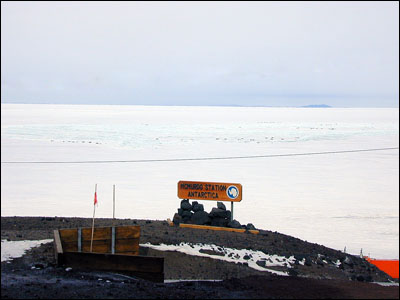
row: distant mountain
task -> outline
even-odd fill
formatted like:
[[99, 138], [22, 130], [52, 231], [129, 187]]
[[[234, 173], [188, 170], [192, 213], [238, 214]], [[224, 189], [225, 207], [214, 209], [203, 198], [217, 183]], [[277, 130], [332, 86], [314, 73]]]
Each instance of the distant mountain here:
[[312, 104], [310, 105], [302, 106], [300, 107], [309, 108], [330, 108], [331, 106], [324, 104]]

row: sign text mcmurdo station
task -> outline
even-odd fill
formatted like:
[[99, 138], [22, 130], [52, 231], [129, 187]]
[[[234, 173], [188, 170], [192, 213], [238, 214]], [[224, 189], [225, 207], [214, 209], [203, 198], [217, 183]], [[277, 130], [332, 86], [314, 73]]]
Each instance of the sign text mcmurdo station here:
[[209, 182], [187, 181], [178, 181], [178, 198], [185, 199], [212, 200], [221, 201], [240, 202], [242, 199], [242, 185], [237, 183], [223, 183]]

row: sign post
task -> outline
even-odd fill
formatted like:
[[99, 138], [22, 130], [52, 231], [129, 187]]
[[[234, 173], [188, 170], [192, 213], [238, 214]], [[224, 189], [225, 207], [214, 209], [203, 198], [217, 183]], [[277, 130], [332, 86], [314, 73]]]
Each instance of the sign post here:
[[231, 201], [231, 221], [233, 221], [233, 201]]

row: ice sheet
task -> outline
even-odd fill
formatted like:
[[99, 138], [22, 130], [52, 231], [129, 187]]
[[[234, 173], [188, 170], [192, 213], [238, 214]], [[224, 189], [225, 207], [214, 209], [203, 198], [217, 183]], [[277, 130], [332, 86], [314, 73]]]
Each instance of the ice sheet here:
[[[1, 164], [1, 216], [67, 216], [92, 217], [94, 187], [97, 182], [99, 204], [96, 210], [96, 217], [112, 217], [112, 185], [116, 184], [116, 217], [164, 220], [173, 216], [180, 204], [177, 194], [177, 181], [182, 180], [228, 182], [237, 182], [243, 184], [243, 200], [234, 206], [234, 218], [243, 224], [252, 223], [258, 228], [281, 232], [312, 242], [356, 254], [363, 253], [372, 257], [391, 259], [399, 257], [399, 150], [307, 156], [208, 161], [97, 164]], [[20, 105], [2, 104], [1, 161], [57, 161], [158, 159], [258, 155], [395, 147], [399, 146], [399, 109], [352, 109], [201, 107], [92, 106], [68, 105]], [[212, 201], [200, 201], [208, 212], [217, 204]]]

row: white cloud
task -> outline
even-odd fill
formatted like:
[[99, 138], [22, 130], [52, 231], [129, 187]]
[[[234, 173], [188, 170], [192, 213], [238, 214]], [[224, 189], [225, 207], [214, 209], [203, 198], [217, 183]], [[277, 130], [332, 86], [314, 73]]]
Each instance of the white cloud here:
[[[81, 87], [70, 94], [87, 99], [91, 92], [82, 89], [100, 89], [125, 99], [135, 91], [152, 101], [160, 100], [160, 96], [186, 95], [186, 99], [196, 98], [196, 93], [206, 93], [223, 101], [218, 95], [239, 93], [280, 94], [311, 94], [398, 95], [399, 38], [398, 3], [393, 2], [160, 2], [2, 2], [2, 77], [9, 82], [21, 80], [20, 76], [34, 78], [39, 91], [37, 96], [54, 99], [54, 95], [45, 83], [56, 77], [58, 91]], [[6, 84], [2, 99], [22, 98], [28, 100], [35, 97], [26, 90], [12, 91]], [[92, 101], [107, 101], [98, 97]]]

